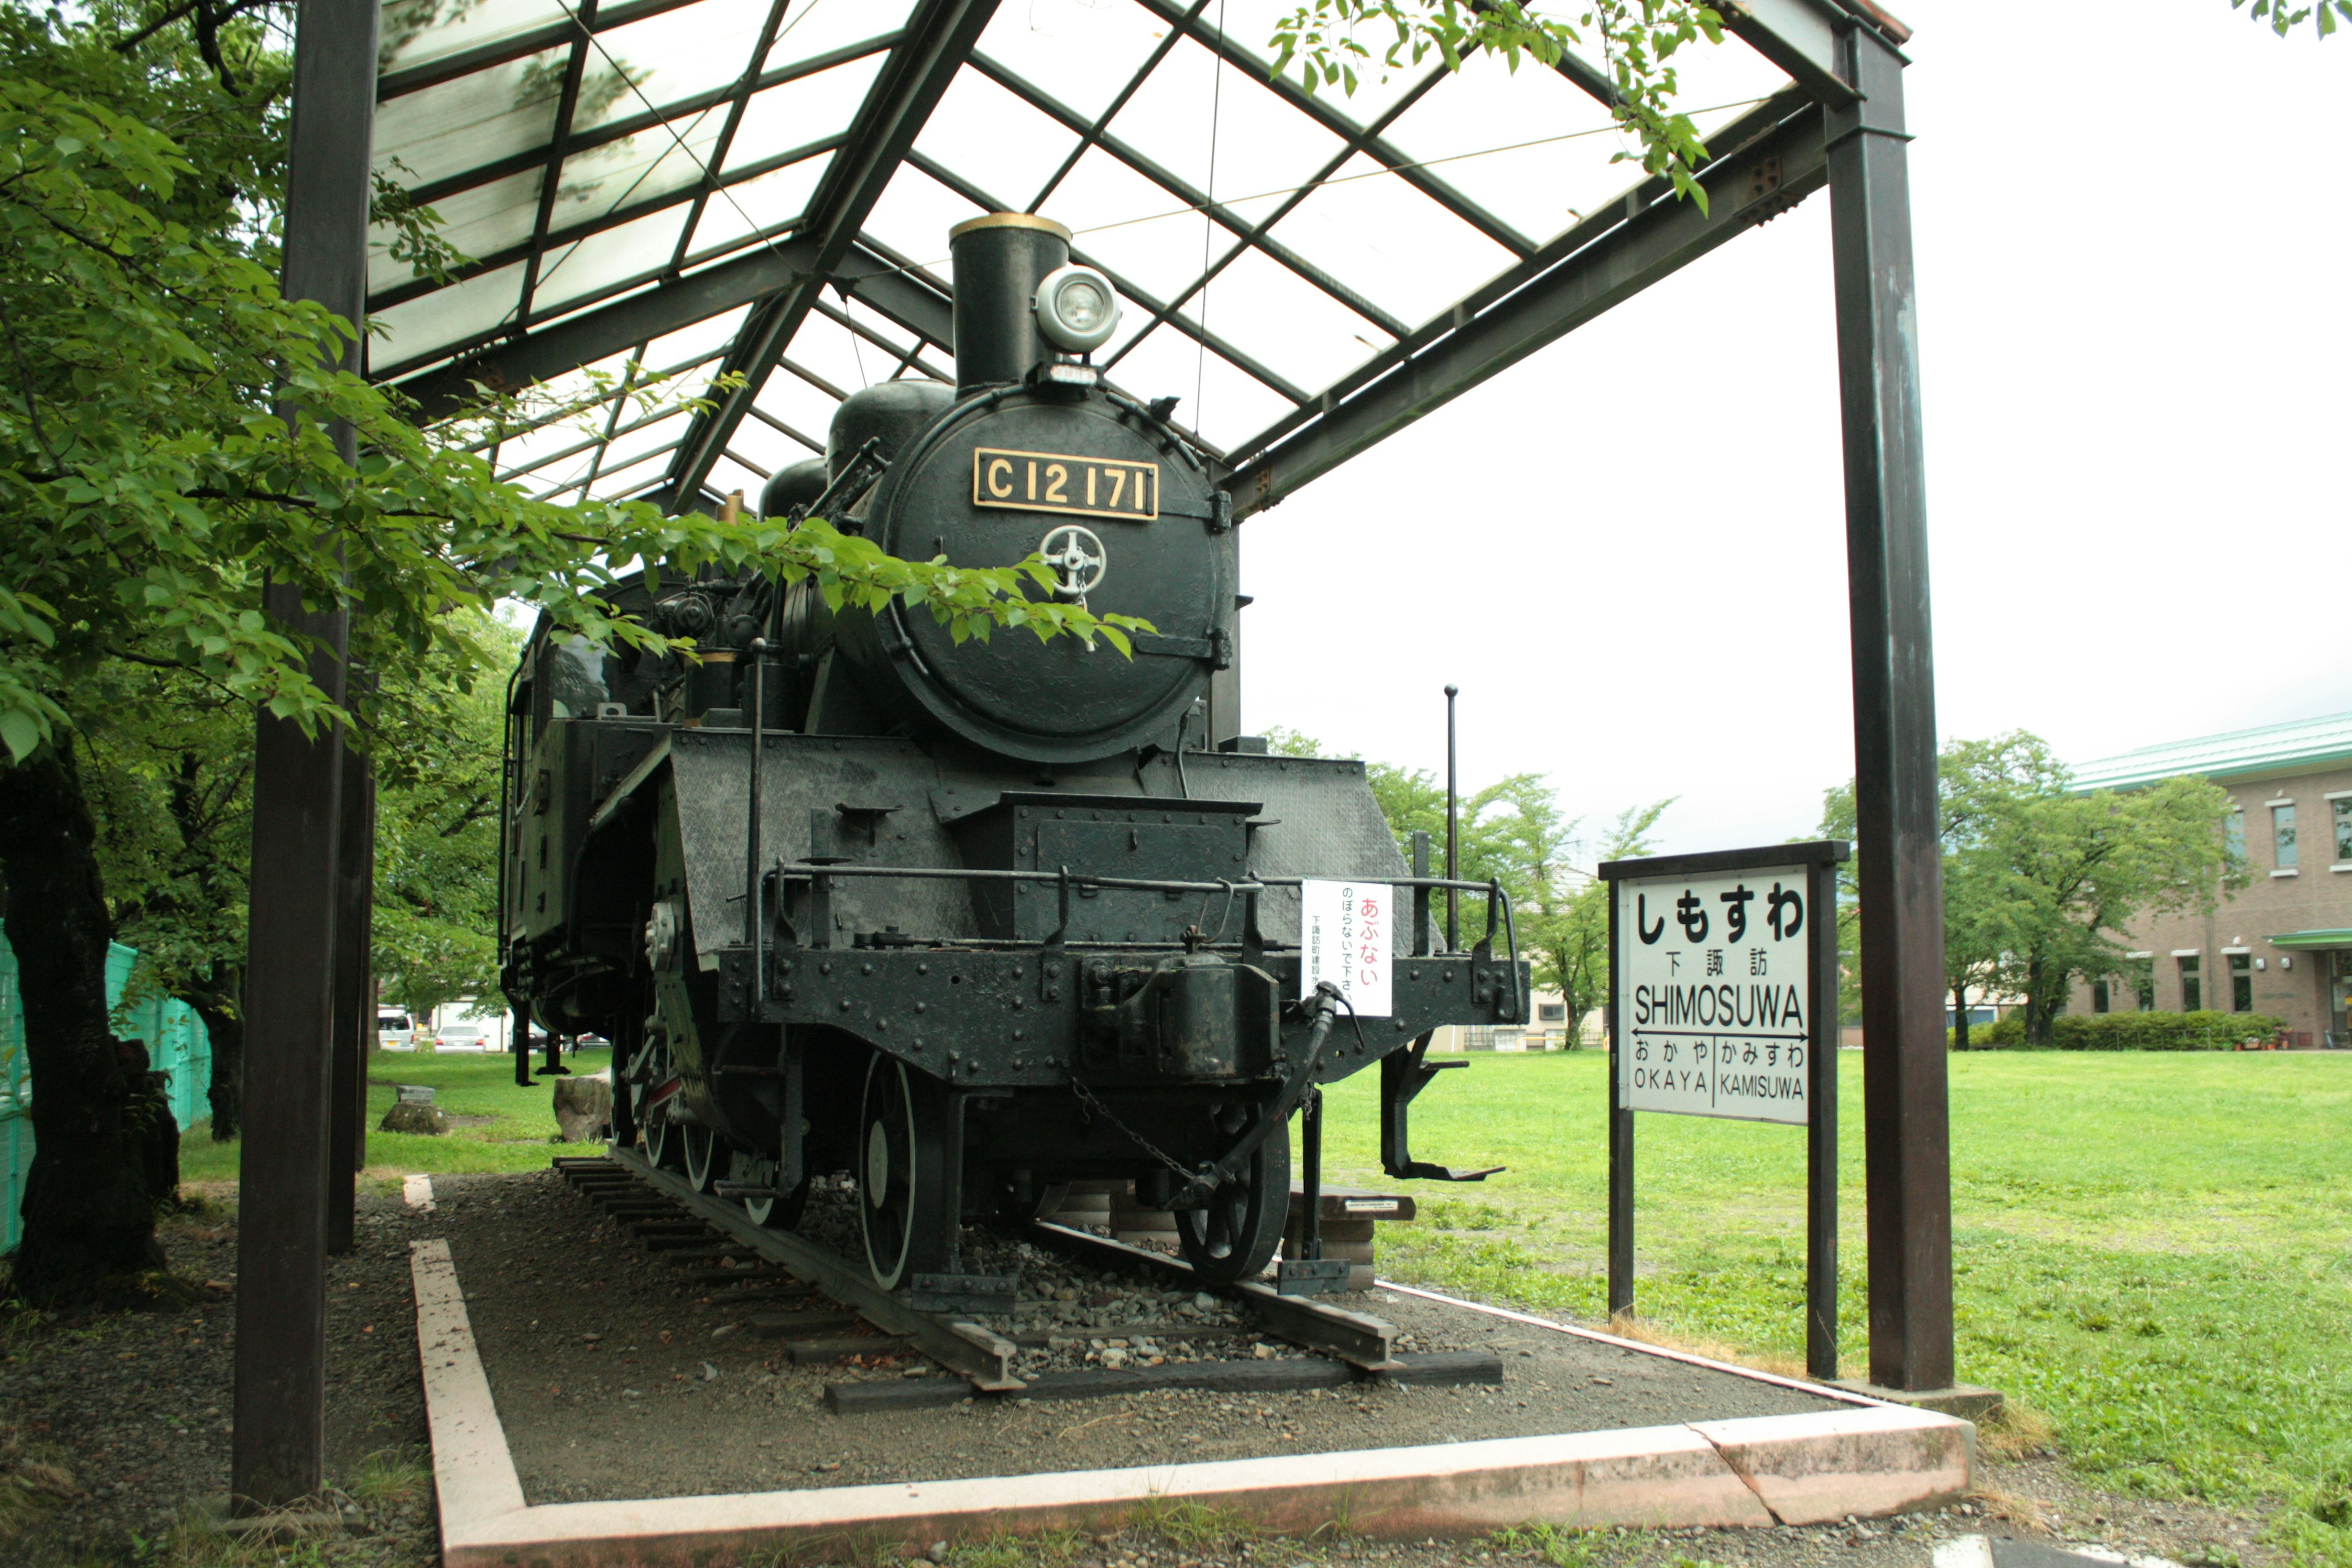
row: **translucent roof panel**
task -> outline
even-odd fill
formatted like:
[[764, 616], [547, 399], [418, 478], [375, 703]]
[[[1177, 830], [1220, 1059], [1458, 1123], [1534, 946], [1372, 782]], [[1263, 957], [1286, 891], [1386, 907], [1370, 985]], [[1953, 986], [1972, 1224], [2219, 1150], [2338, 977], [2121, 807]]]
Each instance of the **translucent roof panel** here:
[[[478, 367], [556, 384], [572, 351], [607, 365], [686, 371], [657, 403], [578, 383], [572, 413], [505, 444], [500, 470], [538, 460], [533, 485], [604, 497], [746, 488], [823, 442], [837, 398], [892, 376], [949, 374], [950, 227], [991, 208], [1037, 211], [1073, 230], [1075, 255], [1109, 272], [1126, 298], [1119, 329], [1094, 358], [1125, 392], [1181, 398], [1176, 416], [1214, 455], [1245, 454], [1323, 416], [1353, 384], [1440, 335], [1458, 301], [1550, 263], [1543, 247], [1641, 181], [1605, 109], [1560, 71], [1475, 58], [1457, 74], [1433, 59], [1364, 67], [1354, 91], [1269, 74], [1271, 36], [1296, 0], [1004, 0], [967, 48], [944, 32], [955, 9], [879, 0], [395, 0], [385, 7], [376, 167], [438, 214], [444, 237], [467, 258], [445, 283], [414, 277], [381, 228], [371, 237], [372, 365], [395, 382], [436, 377], [440, 409]], [[1737, 40], [1678, 54], [1682, 108], [1710, 133], [1790, 85], [1781, 70]], [[887, 136], [895, 159], [873, 160], [858, 136]], [[748, 394], [710, 390], [719, 373], [743, 374]], [[1375, 24], [1362, 37], [1377, 56], [1389, 40]], [[690, 395], [716, 410], [665, 412]]]
[[379, 36], [378, 62], [382, 75], [411, 71], [458, 56], [500, 44], [564, 22], [569, 12], [561, 0], [392, 0], [383, 7]]
[[373, 157], [375, 167], [407, 188], [428, 187], [451, 176], [548, 147], [558, 120], [562, 76], [571, 50], [551, 49], [492, 66], [380, 103], [375, 119]]

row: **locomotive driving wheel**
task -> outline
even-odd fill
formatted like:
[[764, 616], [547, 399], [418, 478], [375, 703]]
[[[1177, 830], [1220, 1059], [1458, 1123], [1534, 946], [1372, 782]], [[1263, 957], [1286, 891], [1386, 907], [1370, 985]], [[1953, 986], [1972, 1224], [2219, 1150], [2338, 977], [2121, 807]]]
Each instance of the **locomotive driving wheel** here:
[[722, 1168], [715, 1134], [709, 1128], [688, 1122], [677, 1129], [683, 1149], [686, 1173], [690, 1185], [696, 1193], [709, 1193], [716, 1176]]
[[950, 1231], [961, 1216], [948, 1211], [942, 1154], [947, 1096], [939, 1085], [878, 1052], [870, 1064], [863, 1091], [857, 1171], [861, 1229], [871, 1276], [884, 1289], [898, 1289], [918, 1273], [943, 1271]]
[[[784, 1195], [744, 1196], [742, 1200], [747, 1215], [756, 1224], [771, 1228], [795, 1229], [807, 1205], [811, 1187], [810, 1178], [805, 1173], [795, 1188]], [[731, 1157], [730, 1181], [772, 1190], [781, 1170], [779, 1162], [735, 1151]]]
[[643, 1136], [646, 1160], [657, 1168], [678, 1169], [683, 1160], [682, 1128], [670, 1120], [668, 1097], [656, 1098], [674, 1078], [667, 1042], [656, 1042], [637, 1081], [627, 1086], [633, 1100], [631, 1119]]
[[1236, 1178], [1223, 1182], [1203, 1207], [1173, 1210], [1180, 1247], [1186, 1259], [1204, 1279], [1222, 1284], [1252, 1278], [1262, 1272], [1279, 1245], [1287, 1217], [1290, 1184], [1289, 1142], [1286, 1128], [1277, 1130], [1255, 1150]]

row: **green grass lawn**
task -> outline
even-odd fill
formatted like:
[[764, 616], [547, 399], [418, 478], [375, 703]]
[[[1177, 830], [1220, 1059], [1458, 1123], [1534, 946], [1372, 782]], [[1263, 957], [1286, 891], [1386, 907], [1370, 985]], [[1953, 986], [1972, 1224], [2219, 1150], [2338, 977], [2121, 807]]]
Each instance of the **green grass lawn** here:
[[[513, 1058], [508, 1056], [380, 1053], [371, 1059], [366, 1161], [370, 1176], [395, 1179], [402, 1174], [543, 1170], [557, 1150], [551, 1144], [556, 1131], [551, 1079], [526, 1089], [513, 1082]], [[397, 1084], [430, 1085], [436, 1090], [436, 1104], [458, 1121], [448, 1133], [439, 1137], [380, 1131], [375, 1127], [395, 1099]], [[236, 1181], [240, 1142], [214, 1143], [207, 1118], [188, 1128], [182, 1140], [182, 1173], [186, 1181]], [[577, 1073], [595, 1072], [608, 1065], [609, 1051], [584, 1049], [564, 1060]]]
[[[2275, 1541], [2300, 1561], [2352, 1565], [2352, 1056], [1999, 1053], [1951, 1058], [1958, 1375], [2028, 1405], [2074, 1466], [2122, 1489], [2264, 1508]], [[1414, 1154], [1457, 1167], [1505, 1163], [1511, 1169], [1477, 1186], [1417, 1185], [1423, 1221], [1383, 1232], [1382, 1273], [1597, 1321], [1605, 1316], [1607, 1058], [1599, 1052], [1481, 1058], [1435, 1082], [1414, 1106]], [[1667, 1334], [1793, 1370], [1802, 1359], [1804, 1152], [1800, 1129], [1644, 1114], [1637, 1133], [1637, 1314]], [[1866, 1369], [1861, 1058], [1842, 1056], [1841, 1316], [1848, 1375]], [[1332, 1091], [1328, 1135], [1333, 1182], [1379, 1186], [1376, 1075], [1366, 1072]]]
[[[2103, 1484], [2154, 1495], [2187, 1495], [2267, 1514], [2271, 1535], [2295, 1561], [2352, 1568], [2352, 1056], [1999, 1053], [1953, 1057], [1953, 1160], [1959, 1376], [2000, 1390], [2048, 1426], [2054, 1448]], [[1414, 1152], [1455, 1166], [1506, 1163], [1509, 1171], [1474, 1187], [1415, 1184], [1422, 1221], [1383, 1231], [1383, 1274], [1596, 1322], [1605, 1317], [1606, 1057], [1584, 1053], [1471, 1058], [1415, 1102]], [[1804, 1270], [1802, 1132], [1795, 1128], [1645, 1115], [1638, 1126], [1637, 1311], [1663, 1335], [1769, 1367], [1801, 1371]], [[393, 1082], [431, 1083], [453, 1115], [485, 1118], [438, 1138], [369, 1132], [370, 1175], [543, 1169], [555, 1152], [550, 1087], [515, 1088], [508, 1057], [378, 1056], [372, 1067], [372, 1123], [394, 1100]], [[1842, 1057], [1842, 1321], [1848, 1373], [1865, 1367], [1861, 1058]], [[1377, 1074], [1363, 1073], [1331, 1091], [1328, 1137], [1333, 1182], [1378, 1187]], [[201, 1123], [182, 1143], [189, 1180], [235, 1180], [237, 1146], [211, 1144]], [[606, 1058], [586, 1051], [572, 1065], [593, 1072]]]

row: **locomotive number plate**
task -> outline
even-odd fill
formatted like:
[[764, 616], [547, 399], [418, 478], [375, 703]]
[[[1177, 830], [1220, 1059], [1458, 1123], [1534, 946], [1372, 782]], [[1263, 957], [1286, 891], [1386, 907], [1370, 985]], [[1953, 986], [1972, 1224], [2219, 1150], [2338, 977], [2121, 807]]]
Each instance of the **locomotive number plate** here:
[[1060, 454], [979, 447], [973, 453], [972, 501], [977, 507], [1063, 513], [1134, 521], [1152, 521], [1158, 517], [1159, 465]]

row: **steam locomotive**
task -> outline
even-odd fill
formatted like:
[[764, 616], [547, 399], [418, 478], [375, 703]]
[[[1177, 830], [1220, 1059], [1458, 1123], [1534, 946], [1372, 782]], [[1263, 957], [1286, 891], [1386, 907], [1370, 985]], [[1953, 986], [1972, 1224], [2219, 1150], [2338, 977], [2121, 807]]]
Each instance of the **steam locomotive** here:
[[[695, 658], [607, 651], [540, 624], [509, 687], [499, 931], [504, 988], [523, 1026], [614, 1042], [614, 1138], [774, 1226], [794, 1226], [817, 1173], [854, 1176], [866, 1264], [882, 1287], [954, 1296], [966, 1217], [1036, 1215], [1073, 1179], [1130, 1179], [1141, 1202], [1173, 1211], [1183, 1255], [1221, 1282], [1264, 1271], [1289, 1210], [1292, 1115], [1318, 1116], [1320, 1086], [1377, 1064], [1382, 1072], [1383, 1159], [1396, 1176], [1450, 1177], [1409, 1152], [1405, 1108], [1437, 1070], [1423, 1059], [1435, 1026], [1518, 1022], [1528, 990], [1499, 890], [1409, 873], [1358, 762], [1279, 757], [1234, 729], [1238, 553], [1230, 499], [1166, 414], [1109, 388], [1087, 358], [1115, 330], [1119, 306], [1106, 277], [1069, 259], [1067, 230], [1033, 215], [992, 214], [952, 231], [956, 385], [902, 378], [849, 395], [832, 420], [826, 456], [775, 474], [760, 501], [763, 516], [821, 516], [899, 556], [999, 566], [1042, 555], [1063, 598], [1148, 619], [1130, 657], [1070, 637], [953, 641], [926, 611], [830, 609], [812, 583], [649, 568], [607, 592], [614, 606], [693, 645]], [[1357, 1016], [1340, 986], [1300, 984], [1302, 897], [1329, 879], [1408, 894], [1381, 940], [1392, 964], [1388, 1016]], [[1486, 940], [1450, 952], [1428, 910], [1445, 887], [1488, 894]]]

